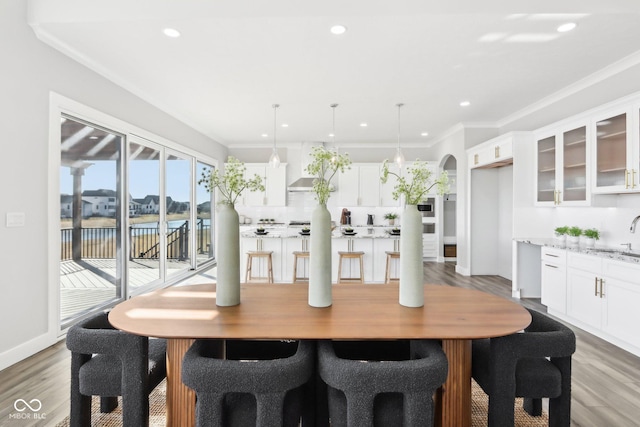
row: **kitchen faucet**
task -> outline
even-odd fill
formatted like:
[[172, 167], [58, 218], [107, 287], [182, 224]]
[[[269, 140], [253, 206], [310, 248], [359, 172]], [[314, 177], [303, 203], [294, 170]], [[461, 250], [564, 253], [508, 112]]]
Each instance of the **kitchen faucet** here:
[[640, 220], [640, 214], [633, 219], [633, 220], [630, 227], [630, 233], [635, 233], [635, 230], [637, 222]]

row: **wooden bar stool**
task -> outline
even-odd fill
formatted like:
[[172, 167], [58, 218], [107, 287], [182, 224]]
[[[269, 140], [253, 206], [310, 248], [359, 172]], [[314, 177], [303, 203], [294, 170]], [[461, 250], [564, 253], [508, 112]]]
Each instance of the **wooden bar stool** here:
[[[266, 280], [269, 284], [274, 282], [273, 276], [272, 261], [272, 255], [273, 251], [247, 251], [247, 260], [245, 278], [245, 282], [247, 283], [253, 280]], [[263, 277], [253, 276], [252, 272], [253, 262], [254, 258], [260, 259], [263, 258], [267, 260], [267, 271], [268, 277]]]
[[304, 276], [300, 276], [300, 278], [297, 274], [297, 270], [298, 264], [299, 259], [308, 259], [309, 257], [309, 252], [307, 251], [294, 251], [293, 253], [294, 257], [293, 268], [293, 283], [295, 283], [303, 281], [308, 281], [309, 279], [308, 277]]
[[[339, 254], [338, 275], [337, 282], [340, 283], [342, 282], [357, 281], [364, 284], [364, 267], [363, 260], [364, 252], [358, 251], [351, 252], [347, 252], [339, 251], [338, 254]], [[359, 259], [359, 278], [347, 277], [342, 277], [342, 263], [345, 258], [349, 260], [355, 259]]]
[[400, 256], [400, 252], [396, 251], [386, 251], [386, 266], [385, 283], [399, 282], [399, 277], [391, 277], [391, 260], [397, 260], [396, 263], [399, 263]]

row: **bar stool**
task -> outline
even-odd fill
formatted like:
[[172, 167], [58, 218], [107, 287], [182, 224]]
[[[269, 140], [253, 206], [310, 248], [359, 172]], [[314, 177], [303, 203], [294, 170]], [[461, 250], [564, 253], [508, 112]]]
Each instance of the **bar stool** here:
[[293, 253], [294, 257], [293, 268], [293, 283], [296, 283], [309, 280], [309, 278], [305, 276], [300, 276], [300, 278], [297, 274], [297, 268], [299, 259], [308, 259], [309, 257], [309, 252], [307, 251], [294, 251]]
[[[267, 280], [268, 283], [273, 283], [274, 281], [273, 277], [272, 260], [272, 255], [273, 251], [247, 251], [247, 260], [245, 278], [245, 282], [247, 283], [253, 280]], [[259, 259], [263, 258], [267, 260], [267, 270], [268, 277], [263, 277], [253, 276], [252, 271], [254, 257]]]
[[[352, 281], [357, 281], [364, 284], [364, 269], [363, 260], [364, 252], [360, 251], [348, 252], [339, 251], [338, 277], [337, 280], [338, 283]], [[342, 277], [342, 263], [345, 258], [349, 260], [355, 259], [359, 259], [359, 277], [355, 278], [351, 277]]]
[[391, 277], [391, 260], [397, 260], [396, 265], [399, 261], [400, 257], [400, 252], [396, 251], [386, 251], [386, 266], [385, 283], [388, 284], [392, 282], [398, 282], [400, 277]]

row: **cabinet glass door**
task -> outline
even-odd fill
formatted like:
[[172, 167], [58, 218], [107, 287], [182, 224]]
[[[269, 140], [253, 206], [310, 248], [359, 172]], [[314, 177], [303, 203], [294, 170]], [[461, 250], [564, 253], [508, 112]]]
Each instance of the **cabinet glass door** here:
[[627, 153], [627, 122], [626, 113], [603, 120], [598, 121], [596, 125], [596, 187], [625, 186]]
[[563, 133], [563, 185], [562, 200], [566, 202], [569, 201], [587, 201], [586, 182], [586, 160], [587, 156], [586, 143], [586, 125]]
[[555, 202], [556, 159], [556, 138], [554, 136], [537, 141], [537, 202]]

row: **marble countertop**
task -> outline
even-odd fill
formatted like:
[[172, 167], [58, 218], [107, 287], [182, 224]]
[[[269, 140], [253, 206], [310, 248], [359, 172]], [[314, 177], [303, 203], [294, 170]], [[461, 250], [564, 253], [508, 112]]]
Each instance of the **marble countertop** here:
[[603, 246], [588, 247], [582, 246], [570, 246], [565, 243], [563, 244], [553, 238], [514, 238], [515, 241], [534, 245], [564, 249], [568, 251], [590, 255], [593, 255], [609, 259], [617, 260], [636, 264], [640, 264], [640, 252], [635, 250], [629, 251], [622, 249]]
[[[353, 226], [354, 234], [344, 234], [339, 226], [332, 232], [332, 238], [348, 238], [361, 239], [365, 238], [372, 239], [388, 239], [399, 238], [401, 235], [394, 235], [390, 234], [390, 230], [395, 227], [374, 226], [372, 227], [361, 227]], [[240, 237], [244, 238], [308, 238], [311, 236], [300, 234], [303, 227], [265, 227], [265, 231], [269, 234], [256, 234], [256, 226], [242, 232]]]

